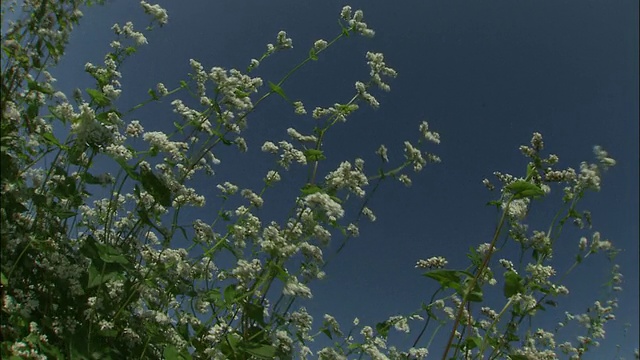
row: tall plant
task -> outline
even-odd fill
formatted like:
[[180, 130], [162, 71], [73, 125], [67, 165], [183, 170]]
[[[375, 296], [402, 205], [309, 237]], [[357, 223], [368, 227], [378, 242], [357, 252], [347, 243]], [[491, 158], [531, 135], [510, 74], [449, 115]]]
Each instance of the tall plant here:
[[[579, 170], [557, 168], [558, 156], [543, 154], [542, 136], [535, 132], [530, 145], [519, 148], [529, 161], [522, 176], [495, 173], [501, 185], [493, 205], [502, 213], [492, 240], [469, 252], [470, 265], [463, 269], [446, 269], [447, 261], [440, 256], [418, 261], [417, 266], [440, 287], [415, 313], [393, 316], [373, 326], [361, 325], [357, 319], [346, 333], [332, 316], [326, 315], [315, 333], [311, 315], [295, 300], [312, 297], [311, 282], [324, 276], [325, 252], [331, 239], [340, 241], [339, 250], [356, 235], [360, 218], [376, 219], [367, 202], [381, 183], [392, 178], [411, 186], [411, 174], [440, 159], [423, 148], [440, 142], [440, 136], [422, 121], [414, 142], [404, 142], [404, 161], [391, 165], [384, 144], [376, 151], [381, 164], [372, 172], [360, 158], [337, 161], [337, 168], [329, 168], [323, 141], [363, 105], [379, 107], [373, 91], [390, 91], [387, 81], [397, 75], [380, 53], [366, 52], [369, 77], [355, 83], [353, 96], [307, 113], [305, 105], [284, 92], [284, 83], [303, 66], [310, 66], [329, 47], [354, 35], [373, 36], [360, 11], [345, 5], [340, 14], [340, 27], [332, 40], [318, 40], [309, 46], [308, 56], [279, 80], [267, 81], [250, 75], [262, 62], [294, 45], [283, 30], [244, 71], [217, 67], [206, 70], [200, 62], [192, 59], [189, 78], [170, 88], [161, 83], [148, 91], [148, 100], [124, 112], [116, 102], [122, 91], [120, 67], [147, 41], [145, 34], [129, 22], [113, 25], [115, 37], [102, 65], [87, 63], [85, 70], [95, 81], [95, 87], [67, 95], [56, 90], [49, 70], [63, 55], [70, 31], [83, 15], [79, 8], [90, 1], [22, 1], [22, 16], [2, 33], [1, 155], [2, 358], [197, 358], [240, 359], [299, 358], [344, 359], [351, 357], [414, 359], [443, 351], [442, 358], [554, 359], [565, 354], [578, 359], [604, 336], [603, 324], [612, 319], [616, 304], [614, 298], [597, 302], [584, 314], [567, 314], [567, 319], [583, 323], [586, 332], [575, 340], [559, 343], [555, 331], [534, 330], [529, 320], [567, 291], [550, 262], [555, 244], [567, 222], [591, 228], [590, 214], [577, 208], [588, 190], [599, 190], [601, 173], [616, 163], [601, 147], [595, 147], [597, 163], [581, 163]], [[313, 117], [317, 124], [310, 134], [289, 127], [286, 139], [263, 142], [260, 149], [274, 157], [259, 189], [244, 188], [223, 180], [218, 181], [219, 207], [214, 216], [187, 217], [184, 210], [211, 202], [197, 191], [203, 178], [214, 179], [224, 146], [247, 150], [243, 133], [255, 110], [275, 94], [297, 115]], [[284, 222], [265, 222], [257, 216], [265, 197], [294, 166], [308, 170]], [[523, 221], [531, 203], [549, 197], [555, 184], [563, 186], [563, 206], [547, 229], [530, 231]], [[152, 124], [135, 118], [138, 109], [169, 98], [176, 117], [174, 132], [152, 131]], [[606, 253], [612, 260], [616, 250], [596, 232], [579, 240], [575, 261], [568, 273], [593, 254]], [[390, 329], [408, 333], [413, 322], [419, 323], [414, 343], [407, 349], [393, 346], [388, 339]], [[485, 292], [499, 282], [504, 299], [497, 311], [483, 304]], [[166, 10], [141, 0], [141, 7], [160, 27], [169, 21]], [[497, 258], [504, 246], [519, 246], [519, 262]], [[610, 290], [618, 291], [622, 275], [614, 265]], [[313, 347], [313, 339], [326, 335], [334, 344], [324, 348]], [[111, 162], [118, 171], [98, 173], [97, 162]], [[64, 141], [53, 135], [56, 121], [67, 130]], [[443, 344], [432, 343], [439, 331], [448, 331]], [[189, 106], [182, 95], [197, 99], [197, 105]], [[3, 16], [12, 8], [3, 2]], [[106, 193], [104, 199], [91, 194]]]

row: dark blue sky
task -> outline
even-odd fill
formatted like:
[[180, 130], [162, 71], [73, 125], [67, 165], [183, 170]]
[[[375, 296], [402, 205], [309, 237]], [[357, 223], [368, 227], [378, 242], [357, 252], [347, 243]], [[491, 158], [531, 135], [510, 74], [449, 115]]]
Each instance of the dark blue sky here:
[[[373, 153], [382, 142], [388, 146], [392, 159], [401, 159], [403, 140], [416, 138], [418, 124], [425, 119], [441, 135], [442, 143], [429, 149], [444, 160], [414, 177], [412, 189], [390, 182], [379, 191], [370, 205], [379, 219], [374, 224], [363, 224], [361, 232], [327, 268], [327, 280], [313, 284], [314, 300], [304, 304], [320, 321], [322, 313], [332, 313], [347, 326], [355, 315], [370, 324], [394, 314], [412, 312], [432, 294], [434, 284], [413, 267], [417, 259], [445, 255], [451, 267], [464, 267], [467, 248], [490, 241], [495, 222], [495, 210], [484, 205], [496, 195], [486, 191], [480, 182], [497, 170], [522, 177], [526, 164], [517, 147], [528, 142], [533, 131], [542, 132], [547, 150], [560, 156], [561, 165], [578, 168], [580, 161], [593, 159], [592, 145], [601, 144], [619, 163], [604, 176], [602, 192], [589, 194], [581, 207], [592, 210], [594, 227], [623, 250], [617, 259], [626, 278], [616, 322], [609, 324], [607, 345], [600, 349], [602, 355], [613, 355], [615, 343], [622, 344], [622, 356], [631, 357], [638, 338], [639, 151], [638, 146], [638, 2], [634, 0], [608, 1], [352, 1], [351, 7], [364, 9], [365, 20], [376, 32], [374, 39], [348, 38], [322, 54], [319, 60], [299, 72], [283, 86], [287, 94], [304, 102], [308, 109], [348, 101], [353, 94], [353, 82], [367, 79], [366, 51], [384, 52], [386, 62], [400, 73], [389, 94], [375, 94], [382, 105], [377, 111], [365, 107], [330, 134], [325, 143], [330, 161], [362, 157], [374, 166]], [[147, 35], [149, 43], [123, 65], [122, 109], [146, 100], [146, 90], [161, 80], [171, 89], [190, 72], [189, 58], [199, 60], [207, 70], [215, 66], [245, 69], [251, 58], [259, 57], [280, 29], [293, 38], [294, 50], [274, 55], [257, 69], [255, 75], [274, 82], [305, 57], [315, 39], [331, 39], [340, 32], [336, 19], [344, 3], [335, 1], [199, 1], [163, 1], [159, 3], [169, 11], [169, 24]], [[115, 21], [132, 20], [139, 29], [149, 24], [136, 1], [111, 1], [105, 6], [88, 9], [69, 46], [67, 56], [55, 74], [62, 88], [91, 87], [90, 77], [82, 72], [85, 61], [100, 63], [112, 38], [110, 28]], [[312, 128], [312, 120], [296, 117], [281, 99], [273, 97], [248, 121], [249, 152], [239, 159], [228, 158], [215, 183], [231, 178], [250, 186], [263, 176], [267, 158], [258, 151], [262, 141], [287, 139], [285, 129], [292, 126], [303, 130]], [[582, 312], [591, 304], [588, 295], [598, 294], [598, 285], [606, 280], [606, 261], [593, 261], [567, 280], [572, 295], [560, 301], [571, 311]], [[171, 130], [174, 117], [167, 102], [145, 108], [135, 115], [148, 130]], [[581, 233], [570, 231], [564, 233], [554, 260], [568, 268]], [[539, 205], [531, 228], [546, 228], [554, 214]], [[299, 183], [282, 183], [279, 191], [292, 195]], [[625, 339], [622, 330], [625, 321], [632, 325]], [[277, 206], [264, 217], [276, 217]]]

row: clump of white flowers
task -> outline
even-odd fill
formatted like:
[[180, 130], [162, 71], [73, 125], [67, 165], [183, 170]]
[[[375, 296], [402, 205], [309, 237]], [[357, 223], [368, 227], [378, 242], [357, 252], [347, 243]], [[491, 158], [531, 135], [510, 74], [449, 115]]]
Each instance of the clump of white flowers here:
[[145, 1], [141, 1], [140, 3], [144, 10], [146, 14], [151, 14], [160, 25], [164, 25], [168, 23], [168, 16], [167, 11], [157, 4], [153, 5], [150, 4]]

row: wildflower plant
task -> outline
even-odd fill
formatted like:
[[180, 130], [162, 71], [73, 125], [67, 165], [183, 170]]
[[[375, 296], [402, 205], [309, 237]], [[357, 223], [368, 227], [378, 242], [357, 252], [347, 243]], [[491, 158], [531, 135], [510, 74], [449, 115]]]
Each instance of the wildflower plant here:
[[[56, 91], [50, 70], [62, 56], [71, 30], [83, 15], [78, 8], [92, 1], [24, 1], [20, 3], [22, 16], [2, 33], [1, 160], [2, 339], [0, 350], [3, 358], [91, 358], [240, 359], [301, 358], [344, 359], [355, 356], [382, 359], [421, 359], [443, 350], [443, 358], [556, 358], [564, 354], [578, 358], [604, 337], [604, 324], [615, 318], [616, 298], [600, 299], [583, 314], [566, 314], [563, 323], [575, 321], [586, 329], [579, 338], [562, 342], [557, 337], [562, 325], [552, 331], [532, 327], [530, 321], [545, 305], [558, 303], [569, 292], [552, 260], [554, 245], [567, 223], [590, 228], [591, 214], [577, 207], [589, 190], [600, 190], [602, 173], [616, 163], [600, 146], [595, 148], [597, 163], [582, 163], [579, 170], [555, 168], [560, 160], [554, 155], [543, 156], [542, 135], [535, 133], [529, 145], [520, 148], [529, 161], [521, 177], [496, 172], [499, 188], [484, 180], [486, 187], [500, 189], [492, 203], [501, 215], [492, 241], [469, 251], [470, 265], [464, 269], [447, 269], [447, 259], [435, 255], [416, 263], [440, 288], [415, 313], [393, 316], [375, 325], [364, 325], [356, 318], [350, 328], [342, 327], [332, 315], [325, 314], [318, 329], [311, 314], [295, 300], [313, 298], [312, 281], [323, 278], [329, 242], [339, 240], [338, 252], [359, 233], [358, 224], [362, 216], [374, 222], [377, 216], [367, 203], [381, 182], [394, 178], [409, 187], [412, 174], [441, 159], [424, 148], [441, 140], [425, 121], [416, 125], [416, 140], [404, 142], [404, 160], [392, 164], [385, 144], [375, 151], [381, 162], [377, 169], [360, 159], [338, 159], [336, 168], [329, 168], [323, 141], [362, 106], [380, 107], [375, 91], [390, 91], [389, 81], [397, 75], [381, 53], [367, 52], [364, 57], [370, 77], [355, 82], [353, 96], [328, 106], [309, 107], [285, 93], [284, 83], [302, 67], [310, 65], [335, 43], [356, 35], [374, 36], [361, 11], [345, 6], [339, 14], [340, 29], [332, 40], [318, 40], [308, 46], [308, 56], [278, 80], [266, 81], [251, 74], [264, 62], [295, 45], [283, 30], [245, 70], [206, 67], [196, 59], [190, 60], [191, 74], [174, 86], [159, 83], [148, 91], [148, 99], [128, 110], [118, 109], [117, 102], [123, 91], [121, 66], [148, 42], [145, 34], [168, 23], [170, 16], [160, 5], [140, 1], [141, 9], [151, 17], [151, 25], [143, 29], [130, 22], [113, 25], [114, 38], [102, 64], [86, 63], [85, 72], [94, 79], [96, 87], [68, 94]], [[282, 137], [256, 145], [273, 160], [260, 188], [252, 189], [219, 178], [216, 167], [226, 159], [222, 146], [245, 152], [250, 145], [243, 134], [259, 104], [277, 96], [295, 114], [315, 119], [316, 125], [311, 134], [290, 127]], [[287, 217], [281, 221], [265, 221], [259, 216], [267, 195], [284, 178], [293, 176], [293, 166], [307, 170]], [[561, 185], [564, 205], [547, 229], [529, 231], [524, 221], [531, 203], [546, 198]], [[153, 130], [153, 125], [135, 117], [138, 109], [163, 99], [171, 100], [175, 130], [169, 133]], [[603, 252], [613, 260], [616, 249], [596, 231], [579, 239], [572, 271], [593, 255]], [[420, 328], [411, 348], [391, 345], [390, 330], [411, 334]], [[492, 285], [501, 286], [505, 301], [496, 308], [481, 305]], [[216, 202], [203, 196], [196, 180], [203, 177], [214, 183], [218, 196]], [[213, 215], [187, 218], [188, 207], [202, 208], [211, 202], [220, 207]], [[505, 246], [518, 246], [522, 254], [517, 264], [498, 257]], [[611, 291], [619, 291], [622, 277], [617, 266], [612, 267]], [[97, 161], [109, 161], [117, 171], [96, 173]], [[321, 335], [333, 340], [333, 346], [318, 348], [313, 341]], [[432, 343], [439, 331], [448, 331], [445, 344]], [[54, 125], [66, 128], [64, 141], [54, 135]], [[19, 5], [2, 3], [3, 15]]]

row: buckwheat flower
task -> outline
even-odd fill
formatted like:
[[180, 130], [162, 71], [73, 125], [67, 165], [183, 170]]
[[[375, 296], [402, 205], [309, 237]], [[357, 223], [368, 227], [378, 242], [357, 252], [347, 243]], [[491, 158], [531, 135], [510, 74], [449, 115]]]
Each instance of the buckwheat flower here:
[[534, 150], [537, 152], [541, 151], [544, 147], [544, 145], [541, 134], [537, 132], [534, 132], [531, 140], [531, 144]]
[[113, 329], [114, 325], [113, 323], [106, 320], [101, 320], [98, 325], [99, 325], [100, 330], [109, 330]]
[[419, 149], [415, 148], [410, 142], [406, 141], [404, 142], [405, 148], [405, 156], [413, 165], [414, 171], [418, 172], [418, 171], [422, 170], [423, 166], [426, 165], [426, 161], [423, 157]]
[[602, 165], [604, 169], [608, 169], [608, 168], [616, 165], [616, 161], [613, 158], [609, 157], [607, 152], [600, 146], [595, 145], [593, 149], [594, 153], [600, 164], [601, 165]]
[[353, 325], [356, 326], [358, 326], [360, 322], [359, 318], [355, 317], [353, 321]]
[[168, 94], [168, 90], [166, 87], [163, 83], [158, 83], [156, 86], [156, 90], [158, 94], [158, 95], [162, 96], [166, 96]]
[[278, 144], [282, 150], [282, 153], [278, 162], [281, 166], [288, 170], [289, 167], [292, 162], [295, 161], [300, 164], [304, 165], [308, 164], [306, 158], [303, 152], [297, 149], [291, 144], [285, 141], [280, 141]]
[[437, 269], [444, 268], [448, 262], [444, 257], [439, 256], [437, 257], [432, 257], [425, 260], [424, 259], [418, 260], [415, 266], [415, 268], [424, 269]]
[[277, 171], [273, 170], [269, 170], [264, 180], [267, 184], [271, 185], [272, 184], [280, 181], [281, 180], [281, 176], [280, 175]]
[[552, 284], [552, 292], [556, 295], [567, 295], [569, 294], [569, 290], [566, 286], [562, 285], [558, 285]]
[[240, 152], [246, 152], [248, 149], [246, 141], [243, 137], [237, 137], [234, 142], [235, 142]]
[[121, 30], [124, 35], [133, 39], [135, 43], [139, 46], [144, 44], [148, 44], [146, 37], [141, 33], [136, 31], [134, 31], [132, 22], [127, 22], [122, 28]]
[[337, 320], [332, 316], [328, 314], [325, 314], [323, 318], [323, 325], [329, 327], [332, 331], [340, 336], [343, 336], [343, 334], [341, 330], [340, 331], [340, 326]]
[[440, 136], [437, 132], [429, 131], [429, 127], [428, 122], [424, 121], [420, 124], [419, 129], [424, 139], [428, 141], [437, 144], [441, 143], [440, 142]]
[[384, 60], [384, 54], [380, 53], [367, 52], [366, 57], [368, 61], [366, 62], [370, 67], [370, 74], [372, 77], [372, 81], [378, 85], [382, 90], [389, 91], [383, 86], [386, 85], [381, 80], [380, 75], [382, 75], [394, 78], [397, 76], [397, 72], [393, 69], [387, 66]]
[[[520, 220], [524, 219], [528, 212], [528, 206], [530, 201], [527, 197], [522, 199], [516, 199], [511, 201], [507, 210], [507, 214], [513, 219]], [[502, 207], [503, 211], [506, 207], [507, 203], [502, 202]]]
[[388, 320], [388, 322], [393, 323], [394, 328], [398, 331], [406, 333], [410, 333], [410, 328], [408, 324], [408, 320], [406, 317], [402, 316], [391, 316]]
[[362, 10], [356, 10], [353, 15], [353, 16], [350, 20], [347, 15], [351, 15], [351, 8], [344, 7], [341, 13], [341, 17], [346, 20], [351, 30], [356, 32], [364, 36], [369, 37], [373, 37], [375, 33], [372, 29], [369, 29], [367, 25], [363, 20], [363, 14]]
[[118, 98], [122, 91], [123, 90], [117, 89], [115, 89], [113, 85], [108, 84], [103, 87], [102, 90], [105, 96], [113, 100], [114, 99]]
[[360, 197], [364, 197], [365, 192], [361, 187], [368, 185], [368, 179], [361, 169], [356, 168], [354, 169], [348, 161], [343, 161], [336, 170], [331, 172], [324, 177], [328, 186], [333, 189], [337, 189], [348, 188], [353, 193]]
[[106, 147], [105, 152], [110, 155], [116, 159], [121, 159], [127, 161], [132, 159], [133, 157], [133, 153], [129, 149], [122, 145], [119, 145], [111, 144]]
[[346, 21], [350, 20], [351, 18], [351, 6], [347, 6], [349, 5], [345, 6], [344, 6], [341, 11], [341, 18]]
[[284, 287], [283, 292], [284, 295], [298, 297], [308, 298], [312, 298], [312, 294], [310, 289], [305, 285], [299, 282], [295, 276], [291, 276], [287, 281]]
[[238, 187], [235, 185], [229, 182], [225, 182], [225, 183], [217, 185], [217, 188], [221, 191], [226, 195], [233, 195], [238, 191]]
[[376, 152], [376, 154], [380, 156], [384, 163], [389, 161], [388, 156], [388, 151], [385, 145], [380, 145], [380, 146]]
[[601, 179], [599, 170], [596, 164], [587, 164], [586, 162], [582, 162], [580, 166], [580, 172], [577, 179], [577, 185], [576, 185], [578, 189], [591, 189], [599, 192], [601, 185]]
[[353, 237], [358, 237], [359, 235], [359, 229], [356, 224], [351, 223], [347, 226], [347, 230], [346, 228], [348, 234]]
[[377, 218], [376, 217], [372, 210], [365, 206], [364, 208], [363, 206], [362, 212], [371, 222], [375, 222]]
[[409, 356], [416, 358], [418, 360], [424, 359], [428, 356], [429, 352], [427, 348], [413, 348], [413, 347], [409, 349]]
[[303, 115], [307, 113], [306, 109], [304, 107], [303, 103], [300, 101], [295, 101], [293, 104], [295, 109], [294, 112], [298, 115]]
[[304, 198], [304, 202], [308, 207], [312, 208], [318, 208], [323, 210], [327, 216], [331, 217], [340, 218], [344, 215], [344, 211], [341, 205], [332, 199], [328, 194], [320, 192], [316, 192], [308, 195]]
[[287, 131], [288, 135], [292, 137], [292, 138], [301, 142], [315, 142], [317, 141], [317, 137], [313, 135], [303, 135], [301, 134], [296, 130], [292, 128], [288, 128]]
[[[491, 244], [487, 243], [483, 243], [483, 244], [478, 245], [478, 248], [475, 250], [479, 253], [484, 256], [484, 254], [485, 256], [491, 247]], [[496, 249], [495, 247], [490, 251], [495, 252], [496, 250]]]
[[262, 269], [262, 265], [259, 259], [254, 259], [250, 262], [243, 259], [239, 259], [236, 267], [230, 273], [236, 278], [237, 278], [241, 285], [246, 285], [251, 281], [255, 279]]
[[513, 263], [509, 260], [504, 259], [500, 259], [499, 262], [506, 270], [509, 270], [515, 272], [517, 275], [517, 272], [514, 267]]
[[269, 43], [268, 45], [267, 43], [267, 54], [270, 54], [274, 52], [275, 51], [275, 47], [274, 45]]
[[401, 174], [398, 178], [398, 179], [401, 183], [407, 187], [410, 187], [412, 184], [412, 182], [410, 178], [405, 174]]
[[249, 70], [252, 70], [256, 68], [260, 65], [260, 61], [256, 59], [251, 59], [249, 67]]
[[315, 225], [313, 230], [313, 234], [315, 238], [316, 238], [322, 243], [326, 245], [327, 245], [331, 238], [331, 233], [323, 227], [320, 225]]
[[373, 108], [376, 109], [378, 108], [380, 104], [374, 96], [369, 93], [365, 91], [359, 91], [359, 96]]
[[327, 41], [323, 40], [324, 39], [320, 39], [314, 42], [314, 48], [316, 51], [320, 51], [325, 49], [326, 48], [328, 44]]
[[292, 42], [292, 38], [287, 38], [287, 35], [285, 31], [280, 31], [277, 36], [277, 40], [276, 44], [277, 48], [282, 49], [288, 49], [293, 48]]
[[531, 281], [536, 284], [546, 284], [551, 276], [555, 275], [555, 269], [552, 267], [539, 264], [528, 264], [525, 270], [531, 274]]
[[241, 194], [245, 199], [249, 200], [252, 205], [258, 208], [262, 206], [264, 202], [262, 198], [249, 189], [242, 189]]
[[273, 142], [267, 141], [262, 145], [261, 150], [264, 152], [268, 152], [274, 154], [276, 154], [277, 153], [279, 149]]
[[290, 353], [292, 349], [293, 341], [290, 337], [289, 337], [287, 332], [283, 330], [277, 330], [275, 336], [276, 334], [276, 340], [274, 344], [280, 351], [286, 353]]
[[145, 1], [141, 1], [140, 3], [146, 13], [152, 15], [155, 19], [161, 26], [166, 24], [168, 21], [168, 16], [167, 11], [160, 6], [156, 4], [157, 5], [151, 5]]
[[7, 101], [6, 107], [4, 110], [2, 118], [10, 120], [14, 122], [18, 122], [20, 119], [20, 113], [17, 108], [15, 103], [11, 101]]

